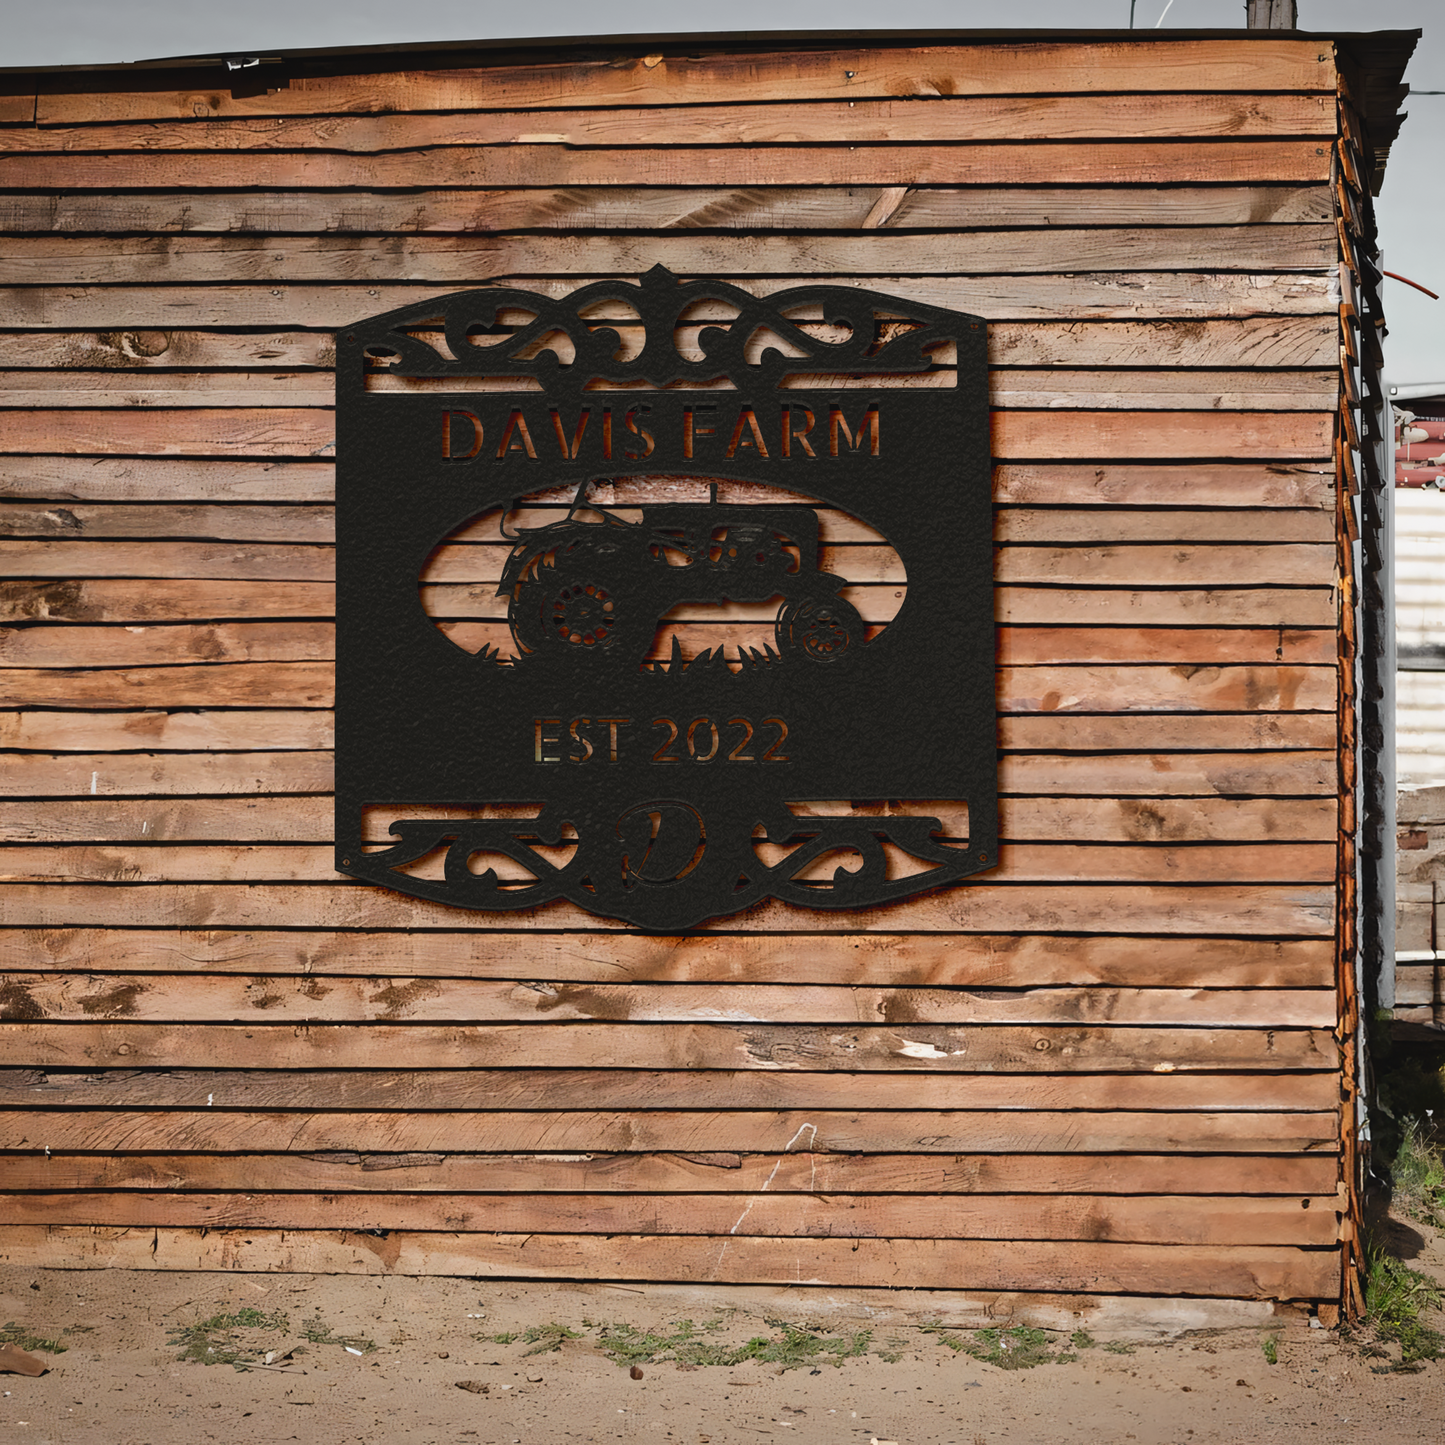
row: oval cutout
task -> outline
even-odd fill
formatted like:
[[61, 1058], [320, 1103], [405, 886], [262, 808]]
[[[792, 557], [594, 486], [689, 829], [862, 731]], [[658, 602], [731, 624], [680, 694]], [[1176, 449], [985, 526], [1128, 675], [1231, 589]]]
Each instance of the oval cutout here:
[[597, 658], [619, 667], [663, 672], [698, 665], [737, 671], [795, 661], [823, 667], [877, 640], [903, 607], [907, 588], [903, 561], [881, 533], [845, 511], [792, 491], [736, 480], [671, 475], [593, 480], [576, 490], [542, 489], [471, 517], [434, 548], [419, 578], [422, 606], [434, 624], [457, 647], [501, 666]]

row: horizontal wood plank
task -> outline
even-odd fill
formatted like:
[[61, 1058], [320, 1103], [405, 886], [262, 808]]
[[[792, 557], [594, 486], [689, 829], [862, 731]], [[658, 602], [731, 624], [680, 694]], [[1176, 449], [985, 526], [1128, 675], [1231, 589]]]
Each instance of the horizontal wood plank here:
[[[331, 507], [209, 504], [150, 505], [137, 503], [57, 505], [48, 501], [0, 502], [0, 528], [11, 540], [26, 537], [72, 539], [126, 538], [236, 540], [268, 542], [334, 543], [333, 511]], [[1124, 544], [1139, 542], [1234, 542], [1255, 540], [1248, 531], [1256, 509], [1125, 510], [1057, 507], [1002, 507], [995, 517], [995, 540], [1002, 543], [1081, 542]], [[1332, 542], [1332, 518], [1321, 508], [1278, 509], [1271, 516], [1271, 542]], [[820, 508], [821, 538], [826, 542], [846, 542], [879, 536], [839, 512]]]
[[[171, 664], [196, 664], [234, 662], [260, 662], [335, 661], [335, 629], [329, 622], [285, 621], [148, 627], [27, 626], [0, 629], [0, 669], [105, 668]], [[1296, 634], [1304, 639], [1315, 634]]]
[[[1118, 1071], [1330, 1071], [1338, 1067], [1339, 1050], [1330, 1030], [1207, 1028], [913, 1025], [902, 1031], [877, 1026], [844, 1030], [761, 1024], [456, 1025], [273, 1025], [257, 1022], [243, 1025], [213, 1024], [205, 1029], [206, 1064], [213, 1068], [393, 1068], [403, 1056], [410, 1067], [435, 1069], [518, 1068], [752, 1069], [808, 1072], [837, 1069], [851, 1072], [1072, 1074]], [[189, 1025], [113, 1022], [66, 1023], [9, 1021], [0, 1023], [7, 1065], [36, 1068], [187, 1068], [195, 1064], [196, 1029]], [[341, 1148], [379, 1151], [432, 1147], [421, 1144], [395, 1145], [363, 1132]], [[149, 1146], [114, 1135], [97, 1147], [107, 1150], [143, 1150]], [[1251, 1152], [1242, 1131], [1216, 1146], [1227, 1152]], [[705, 1132], [685, 1149], [716, 1150], [724, 1146]], [[764, 1147], [777, 1147], [797, 1131], [779, 1126]], [[549, 1152], [571, 1148], [544, 1135], [534, 1147]], [[62, 1146], [59, 1140], [31, 1140], [23, 1147]], [[452, 1137], [443, 1149], [467, 1151], [463, 1139]], [[629, 1150], [655, 1147], [633, 1140], [615, 1147]], [[1049, 1149], [1041, 1140], [1030, 1140], [1022, 1152]], [[1125, 1147], [1149, 1152], [1140, 1139]], [[291, 1150], [295, 1140], [268, 1147]]]
[[[151, 623], [227, 619], [331, 616], [335, 610], [334, 587], [328, 582], [236, 581], [218, 578], [147, 578], [142, 582], [68, 575], [62, 579], [0, 581], [0, 622], [35, 621]], [[1035, 624], [1271, 626], [1295, 628], [1330, 627], [1338, 620], [1338, 605], [1330, 587], [1189, 588], [1154, 590], [1040, 584], [995, 587], [995, 612], [1000, 623]], [[446, 584], [422, 589], [423, 602], [433, 616], [455, 615], [479, 604], [471, 584]], [[1050, 554], [1023, 560], [1037, 573], [1057, 572], [1064, 560]], [[1104, 558], [1099, 564], [1118, 574], [1142, 560], [1127, 554]], [[67, 559], [94, 569], [105, 554], [91, 553]], [[243, 555], [221, 553], [222, 567], [248, 566]], [[215, 566], [215, 554], [203, 554], [192, 570]], [[125, 564], [132, 569], [147, 566], [133, 550]], [[260, 565], [276, 571], [286, 559], [266, 558]], [[1163, 571], [1157, 558], [1146, 557], [1145, 570]], [[46, 556], [44, 564], [58, 572], [57, 560]], [[315, 570], [320, 559], [306, 559], [305, 566]], [[1296, 570], [1312, 560], [1294, 558]], [[175, 559], [184, 571], [186, 557]]]
[[[1305, 274], [1230, 275], [1177, 272], [1095, 273], [977, 278], [911, 278], [904, 281], [871, 270], [860, 276], [810, 275], [777, 279], [746, 276], [717, 278], [741, 283], [760, 296], [804, 284], [853, 285], [966, 312], [990, 320], [1222, 319], [1273, 316], [1334, 316], [1338, 310], [1325, 277]], [[367, 316], [451, 294], [455, 285], [381, 283], [372, 285], [282, 283], [277, 285], [0, 287], [0, 311], [9, 326], [31, 329], [143, 329], [294, 326], [299, 315], [319, 330], [335, 330]], [[575, 276], [559, 280], [529, 274], [506, 277], [507, 285], [555, 296], [568, 294], [580, 284]], [[473, 278], [478, 285], [495, 278], [485, 275]], [[30, 451], [56, 451], [38, 445]]]
[[[1055, 809], [1055, 820], [1080, 819], [1085, 811], [1070, 798], [1087, 797], [1098, 814], [1103, 837], [1112, 837], [1111, 827], [1125, 827], [1122, 842], [1174, 837], [1197, 816], [1203, 827], [1229, 827], [1235, 801], [1229, 807], [1169, 806], [1168, 797], [1247, 797], [1252, 794], [1321, 795], [1301, 808], [1269, 806], [1245, 809], [1236, 816], [1257, 819], [1244, 827], [1280, 826], [1289, 837], [1295, 827], [1323, 825], [1325, 800], [1337, 791], [1334, 754], [1321, 751], [1290, 753], [1231, 753], [1004, 757], [999, 767], [1002, 794], [1035, 794], [1032, 804], [1010, 803], [1024, 829], [1045, 802]], [[80, 794], [107, 797], [135, 794], [154, 798], [190, 794], [331, 792], [333, 780], [331, 754], [279, 749], [273, 752], [74, 753], [14, 755], [9, 776], [0, 778], [0, 789], [13, 796], [56, 797]], [[1119, 824], [1111, 823], [1104, 797], [1112, 793], [1147, 798], [1148, 803], [1122, 803]], [[452, 817], [452, 812], [438, 807], [433, 816]], [[298, 821], [314, 816], [304, 811], [293, 814]], [[916, 806], [935, 807], [928, 799]], [[1325, 836], [1334, 836], [1333, 820]]]
[[97, 713], [61, 711], [0, 711], [0, 748], [90, 752], [171, 749], [180, 751], [325, 750], [334, 745], [334, 719], [324, 711], [275, 710], [265, 711], [166, 712], [155, 710]]
[[[423, 189], [402, 194], [382, 191], [183, 191], [46, 194], [0, 191], [0, 233], [104, 234], [109, 233], [411, 234], [484, 233], [512, 230], [859, 230], [885, 193], [882, 187], [861, 183], [834, 187], [531, 187], [524, 189]], [[886, 224], [890, 230], [1056, 225], [1282, 225], [1333, 221], [1335, 203], [1328, 185], [1224, 185], [1156, 187], [914, 187], [899, 199]]]
[[[595, 1279], [799, 1285], [797, 1241], [748, 1238], [394, 1233], [383, 1239], [367, 1232], [101, 1228], [33, 1225], [9, 1228], [0, 1244], [0, 1261], [23, 1268], [171, 1269], [378, 1275], [460, 1275], [465, 1277]], [[836, 1239], [810, 1242], [805, 1283], [911, 1289], [921, 1281], [946, 1280], [953, 1289], [1016, 1289], [1022, 1278], [1033, 1290], [1106, 1291], [1265, 1299], [1337, 1299], [1340, 1286], [1339, 1251], [1275, 1246], [1210, 1246], [1083, 1243], [858, 1240]], [[1069, 1320], [1078, 1319], [1079, 1299], [1072, 1299]]]
[[[153, 757], [130, 770], [110, 759], [90, 758], [103, 766], [66, 768], [57, 760], [46, 773], [32, 768], [22, 783], [49, 797], [23, 802], [0, 802], [0, 843], [84, 843], [213, 841], [267, 843], [330, 842], [334, 829], [330, 796], [243, 796], [270, 778], [303, 794], [325, 792], [315, 784], [330, 781], [329, 762], [312, 756], [267, 775], [243, 754], [233, 773], [201, 763], [191, 770], [169, 769]], [[1191, 797], [1183, 800], [1098, 797], [1088, 792], [1086, 778], [1070, 778], [1080, 797], [1005, 798], [1000, 823], [1004, 841], [1127, 843], [1142, 842], [1324, 842], [1337, 838], [1338, 819], [1333, 787], [1320, 786], [1321, 798], [1265, 799]], [[389, 817], [382, 809], [371, 835], [384, 841]], [[73, 802], [55, 794], [88, 792], [94, 780], [96, 796]], [[212, 795], [202, 799], [176, 798], [187, 789]], [[112, 801], [130, 786], [139, 795], [128, 801]], [[141, 784], [148, 766], [154, 787]], [[945, 815], [951, 810], [940, 803], [933, 811]]]
[[1330, 144], [1314, 139], [1204, 139], [1185, 146], [1155, 141], [1039, 142], [1025, 146], [985, 142], [967, 145], [936, 144], [739, 147], [721, 145], [639, 149], [569, 148], [547, 144], [435, 146], [403, 153], [352, 154], [317, 150], [284, 152], [65, 153], [0, 155], [0, 187], [9, 190], [105, 190], [252, 188], [362, 189], [373, 190], [445, 187], [652, 186], [849, 185], [863, 175], [879, 186], [1054, 184], [1065, 174], [1078, 184], [1263, 183], [1321, 184], [1330, 178]]
[[203, 707], [260, 707], [270, 705], [282, 708], [332, 707], [334, 700], [334, 664], [330, 662], [249, 662], [126, 668], [41, 669], [25, 668], [0, 668], [0, 706], [132, 708], [143, 706], [178, 708]]
[[[1327, 316], [1272, 316], [1201, 322], [1096, 322], [1073, 325], [1043, 322], [1001, 322], [990, 328], [989, 355], [994, 366], [1151, 367], [1314, 367], [1338, 366], [1337, 321]], [[250, 368], [270, 377], [281, 371], [315, 368], [320, 378], [335, 364], [332, 336], [298, 329], [264, 333], [167, 329], [94, 332], [0, 332], [0, 349], [6, 367], [21, 370], [84, 372], [87, 385], [101, 385], [105, 372], [136, 379], [158, 378], [173, 369], [236, 371]], [[233, 484], [237, 470], [193, 464], [189, 476], [197, 482], [211, 474], [218, 485]], [[16, 492], [24, 474], [2, 479], [8, 494], [51, 495]], [[273, 491], [271, 498], [302, 501], [328, 499]], [[151, 481], [161, 497], [166, 475], [133, 477], [133, 481]], [[209, 492], [178, 494], [183, 500], [208, 500]], [[70, 485], [84, 481], [91, 474], [75, 467]], [[96, 490], [95, 500], [116, 499], [113, 491]], [[1208, 479], [1191, 478], [1191, 488], [1199, 491]], [[301, 467], [282, 473], [303, 480]], [[1262, 484], [1279, 480], [1255, 471]]]
[[[0, 1107], [31, 1110], [66, 1108], [277, 1110], [600, 1109], [941, 1109], [990, 1111], [1000, 1109], [1328, 1111], [1338, 1103], [1338, 1088], [1329, 1073], [1269, 1074], [973, 1075], [799, 1074], [734, 1071], [541, 1070], [465, 1071], [220, 1071], [200, 1068], [161, 1072], [131, 1070], [77, 1074], [0, 1068]], [[734, 1189], [739, 1180], [701, 1187]]]
[[[1260, 465], [1196, 463], [1188, 464], [1073, 466], [1061, 463], [1005, 464], [994, 468], [994, 497], [999, 505], [1144, 507], [1297, 508], [1334, 509], [1334, 474], [1332, 464]], [[1204, 323], [1208, 325], [1259, 325], [1268, 328], [1314, 322], [1310, 317], [1289, 322], [1272, 317], [1256, 323]], [[996, 347], [1000, 327], [990, 327], [990, 345]], [[1137, 323], [1141, 335], [1146, 336], [1155, 323]], [[1092, 323], [1105, 326], [1125, 326], [1129, 323]]]
[[[997, 672], [997, 706], [1002, 713], [1329, 710], [1336, 705], [1337, 676], [1335, 667], [1210, 666], [1197, 664], [1134, 666], [1001, 666]], [[167, 708], [231, 706], [329, 707], [333, 700], [334, 670], [331, 663], [260, 662], [128, 668], [52, 669], [0, 668], [0, 707], [90, 707], [132, 709], [139, 705]]]
[[992, 1196], [976, 1199], [948, 1196], [816, 1196], [768, 1194], [699, 1194], [662, 1199], [620, 1195], [472, 1195], [446, 1198], [433, 1194], [314, 1195], [302, 1194], [94, 1193], [0, 1194], [0, 1227], [91, 1224], [104, 1227], [265, 1228], [429, 1231], [531, 1231], [537, 1234], [666, 1235], [797, 1238], [1013, 1240], [1105, 1240], [1122, 1243], [1320, 1247], [1334, 1244], [1339, 1236], [1335, 1197], [1291, 1199], [1083, 1196]]
[[[1327, 759], [1302, 755], [1332, 751], [1335, 737], [1334, 722], [1324, 714], [1256, 713], [1248, 714], [1173, 714], [1149, 716], [1011, 716], [1000, 720], [998, 738], [1001, 749], [1043, 752], [1131, 752], [1151, 754], [1150, 768], [1179, 774], [1189, 760], [1178, 757], [1161, 766], [1159, 753], [1203, 751], [1303, 754], [1255, 760], [1256, 780], [1246, 786], [1238, 769], [1248, 766], [1244, 759], [1222, 759], [1230, 774], [1227, 787], [1207, 779], [1194, 789], [1171, 784], [1168, 791], [1310, 793], [1333, 791]], [[0, 747], [55, 752], [328, 750], [334, 743], [334, 722], [325, 710], [275, 710], [86, 712], [70, 711], [0, 711]], [[1089, 785], [1109, 792], [1108, 777], [1130, 779], [1121, 786], [1132, 789], [1137, 779], [1104, 758], [1078, 765], [1058, 787], [1063, 792], [1078, 791], [1082, 770], [1102, 768]], [[1027, 791], [1027, 784], [1013, 785], [1013, 770], [1026, 766], [1018, 759], [1005, 759], [1004, 791]]]
[[[565, 233], [547, 241], [546, 262], [552, 275], [638, 274], [659, 263], [680, 274], [835, 272], [962, 276], [1089, 271], [1299, 272], [1326, 266], [1339, 256], [1335, 226], [1321, 223], [1280, 227], [1098, 228], [947, 232], [875, 231], [859, 235]], [[382, 249], [368, 236], [289, 237], [259, 244], [251, 237], [185, 235], [135, 238], [11, 237], [0, 260], [0, 286], [235, 284], [245, 282], [428, 282], [474, 285], [535, 266], [539, 247], [531, 235], [396, 236]], [[1159, 172], [1147, 164], [1134, 174], [1141, 147], [1091, 146], [1065, 158], [1056, 147], [1006, 147], [1005, 158], [989, 158], [989, 147], [871, 149], [865, 159], [849, 149], [718, 152], [686, 149], [679, 166], [663, 152], [628, 152], [603, 167], [627, 180], [593, 179], [604, 152], [560, 152], [548, 147], [518, 146], [502, 151], [448, 151], [463, 171], [483, 168], [489, 185], [534, 163], [541, 179], [563, 184], [575, 168], [575, 184], [634, 184], [656, 172], [675, 185], [677, 170], [730, 185], [767, 182], [835, 184], [856, 175], [861, 164], [885, 186], [943, 180], [999, 182], [1005, 166], [1018, 169], [1017, 180], [1040, 179], [1039, 164], [1074, 165], [1117, 150], [1108, 179], [1157, 183]], [[116, 175], [115, 188], [155, 186], [161, 172], [178, 174], [162, 184], [275, 184], [277, 177], [320, 185], [389, 183], [370, 173], [339, 181], [321, 172], [381, 169], [395, 185], [436, 184], [426, 156], [379, 157], [362, 162], [327, 153], [289, 156], [27, 157], [0, 154], [0, 186], [16, 184], [10, 173], [44, 169], [53, 185], [73, 188], [107, 184], [97, 177]], [[1232, 165], [1241, 175], [1216, 177], [1210, 146], [1168, 148], [1188, 173], [1170, 179], [1317, 179], [1313, 174], [1253, 175], [1246, 155], [1274, 146], [1243, 147]], [[1306, 144], [1315, 172], [1329, 173]]]
[[[121, 460], [39, 455], [11, 458], [0, 477], [0, 496], [70, 502], [163, 504], [173, 519], [190, 515], [190, 509], [176, 504], [199, 503], [201, 513], [215, 518], [214, 508], [224, 507], [238, 522], [253, 509], [236, 503], [291, 503], [310, 507], [335, 500], [334, 464], [330, 461], [276, 462], [266, 460], [168, 459]], [[41, 353], [40, 342], [80, 343], [87, 339], [66, 334], [26, 333], [32, 359]], [[96, 341], [151, 336], [158, 346], [182, 333], [104, 333]], [[247, 335], [223, 338], [235, 344], [251, 340]], [[96, 511], [119, 514], [120, 507], [110, 506]]]
[[781, 107], [775, 104], [671, 105], [662, 117], [655, 106], [584, 109], [477, 110], [294, 118], [208, 118], [109, 125], [35, 126], [5, 138], [14, 153], [203, 152], [326, 150], [347, 153], [372, 153], [446, 146], [542, 144], [576, 147], [709, 145], [725, 139], [741, 145], [915, 142], [1305, 136], [1335, 137], [1337, 123], [1331, 98], [1317, 94], [1242, 95], [1201, 90], [1192, 93], [934, 97], [925, 105], [913, 99], [803, 101]]
[[5, 973], [0, 1019], [234, 1022], [265, 1016], [269, 1022], [528, 1022], [553, 1024], [565, 1021], [668, 1023], [736, 1019], [768, 1024], [935, 1025], [1020, 1023], [1330, 1028], [1337, 1017], [1334, 990], [1077, 988], [946, 990], [791, 985], [607, 984], [534, 981], [422, 980], [403, 977], [335, 978], [269, 976], [257, 982], [228, 975], [118, 974]]
[[[1321, 412], [1050, 411], [1022, 413], [999, 411], [992, 414], [994, 455], [1007, 458], [1169, 458], [1192, 457], [1281, 458], [1324, 456], [1330, 451], [1332, 414]], [[317, 408], [272, 407], [136, 411], [78, 408], [56, 412], [18, 409], [8, 411], [0, 446], [2, 452], [113, 455], [288, 456], [318, 455], [335, 444], [331, 412]]]
[[201, 752], [176, 754], [112, 753], [13, 754], [0, 776], [0, 791], [22, 796], [87, 795], [97, 797], [132, 795], [152, 800], [151, 807], [165, 809], [159, 800], [174, 794], [331, 793], [335, 780], [330, 752]]
[[[1241, 369], [1200, 369], [1184, 371], [1098, 370], [1011, 367], [992, 371], [989, 380], [989, 405], [998, 410], [1064, 407], [1095, 410], [1318, 411], [1337, 406], [1340, 394], [1338, 372], [1316, 368], [1266, 372]], [[119, 374], [112, 371], [0, 370], [0, 410], [101, 408], [160, 409], [188, 406], [211, 408], [330, 408], [334, 400], [334, 383], [325, 372], [227, 371], [220, 370]], [[446, 378], [409, 378], [369, 377], [368, 390], [380, 394], [456, 391], [457, 383]], [[820, 385], [806, 372], [784, 382], [792, 387]], [[927, 375], [927, 385], [952, 385], [950, 372]], [[866, 378], [845, 383], [854, 388], [870, 385]]]
[[1334, 57], [1311, 40], [1232, 38], [1206, 41], [1149, 40], [1146, 63], [1137, 44], [1030, 41], [1001, 44], [777, 50], [767, 53], [698, 50], [691, 41], [663, 48], [662, 59], [638, 53], [595, 58], [570, 56], [542, 63], [498, 64], [353, 75], [298, 75], [287, 86], [254, 96], [228, 96], [210, 70], [174, 79], [170, 90], [153, 85], [80, 90], [47, 86], [35, 100], [34, 125], [47, 126], [156, 119], [388, 113], [393, 111], [522, 110], [555, 104], [564, 94], [574, 107], [663, 106], [772, 101], [1031, 94], [1038, 92], [1186, 91], [1202, 87], [1216, 91], [1298, 91], [1333, 95], [1336, 84]]
[[0, 961], [5, 969], [190, 973], [367, 975], [372, 973], [485, 978], [513, 977], [596, 982], [638, 981], [875, 984], [884, 969], [897, 987], [1013, 986], [1116, 984], [1151, 987], [1327, 988], [1335, 978], [1329, 940], [1088, 937], [961, 934], [942, 939], [906, 934], [798, 935], [781, 948], [765, 938], [655, 937], [583, 934], [532, 934], [520, 950], [505, 932], [383, 933], [286, 931], [45, 929], [0, 928]]
[[1337, 1110], [1315, 1113], [1060, 1111], [999, 1112], [934, 1110], [798, 1111], [728, 1109], [717, 1111], [467, 1111], [309, 1113], [224, 1111], [204, 1107], [193, 1111], [0, 1111], [0, 1149], [250, 1152], [312, 1152], [365, 1147], [381, 1152], [577, 1152], [593, 1150], [655, 1152], [789, 1152], [790, 1139], [814, 1152], [1019, 1152], [1022, 1144], [1030, 1152], [1181, 1152], [1294, 1153], [1335, 1151], [1339, 1137]]
[[[147, 578], [143, 583], [69, 576], [60, 579], [0, 581], [0, 622], [37, 621], [146, 623], [234, 618], [329, 617], [335, 613], [335, 589], [331, 582]], [[230, 553], [229, 566], [245, 568], [244, 554]], [[258, 565], [275, 571], [285, 560], [270, 558]], [[326, 571], [323, 558], [312, 558], [312, 569]], [[84, 565], [97, 567], [99, 554], [90, 554]]]
[[[326, 622], [287, 621], [165, 626], [28, 626], [0, 629], [0, 669], [69, 669], [328, 660], [335, 659], [335, 629]], [[1266, 629], [1013, 627], [1004, 625], [996, 630], [996, 654], [999, 665], [1127, 663], [1217, 665], [1277, 662], [1294, 666], [1328, 666], [1335, 662], [1336, 638], [1333, 630]], [[734, 641], [735, 621], [690, 621], [683, 609], [673, 609], [679, 624], [668, 629], [681, 639], [685, 656]], [[859, 609], [866, 621], [888, 621], [887, 610], [865, 594]], [[484, 625], [511, 645], [505, 614]], [[444, 629], [459, 645], [470, 647], [464, 622]], [[776, 606], [763, 605], [756, 620], [771, 625]]]
[[7, 1184], [14, 1190], [153, 1189], [251, 1192], [259, 1187], [319, 1192], [376, 1192], [379, 1188], [436, 1193], [496, 1192], [681, 1193], [718, 1189], [821, 1194], [911, 1193], [1152, 1194], [1319, 1196], [1333, 1193], [1339, 1168], [1335, 1157], [1233, 1154], [1220, 1156], [1167, 1154], [1121, 1156], [1024, 1154], [940, 1155], [737, 1154], [713, 1151], [705, 1154], [485, 1155], [422, 1153], [384, 1154], [337, 1151], [323, 1154], [72, 1154], [11, 1153], [2, 1157]]

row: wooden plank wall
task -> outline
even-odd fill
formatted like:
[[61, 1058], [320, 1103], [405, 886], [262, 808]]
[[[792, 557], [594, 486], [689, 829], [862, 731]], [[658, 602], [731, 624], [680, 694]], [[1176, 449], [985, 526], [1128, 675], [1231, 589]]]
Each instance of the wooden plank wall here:
[[[0, 428], [3, 768], [0, 1257], [48, 1264], [338, 1269], [1072, 1294], [1337, 1300], [1341, 1287], [1344, 974], [1338, 918], [1353, 822], [1338, 739], [1353, 703], [1340, 664], [1345, 512], [1334, 483], [1342, 409], [1338, 69], [1329, 43], [1241, 33], [1234, 39], [553, 57], [350, 74], [296, 64], [278, 89], [233, 98], [220, 70], [35, 88], [0, 99]], [[684, 938], [649, 938], [559, 905], [511, 918], [472, 917], [341, 879], [331, 872], [332, 329], [363, 316], [495, 278], [559, 290], [656, 264], [772, 290], [810, 277], [867, 286], [986, 316], [994, 369], [1003, 866], [977, 883], [879, 912], [823, 915], [770, 904]]]

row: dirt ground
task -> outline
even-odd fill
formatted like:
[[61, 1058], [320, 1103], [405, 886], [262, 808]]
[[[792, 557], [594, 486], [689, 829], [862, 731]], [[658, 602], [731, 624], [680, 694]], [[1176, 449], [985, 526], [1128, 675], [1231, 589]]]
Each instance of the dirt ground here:
[[[1081, 1445], [1223, 1445], [1264, 1440], [1331, 1445], [1445, 1441], [1445, 1361], [1426, 1364], [1416, 1373], [1389, 1372], [1389, 1362], [1298, 1316], [1262, 1328], [1198, 1331], [1166, 1339], [1102, 1335], [1091, 1343], [1052, 1335], [1047, 1352], [1073, 1358], [1007, 1371], [955, 1349], [960, 1333], [929, 1331], [898, 1309], [867, 1318], [809, 1318], [808, 1308], [778, 1311], [803, 1330], [800, 1367], [768, 1362], [694, 1365], [616, 1362], [599, 1349], [604, 1327], [621, 1323], [669, 1336], [690, 1316], [702, 1340], [723, 1348], [786, 1335], [776, 1314], [688, 1305], [680, 1291], [456, 1279], [0, 1269], [0, 1319], [67, 1344], [42, 1378], [0, 1375], [3, 1440], [31, 1445], [266, 1445], [294, 1440], [319, 1445], [552, 1445], [567, 1441], [739, 1445], [765, 1438], [805, 1445], [988, 1445], [1077, 1442]], [[1402, 1224], [1396, 1234], [1413, 1266], [1445, 1281], [1445, 1234]], [[244, 1370], [177, 1358], [199, 1339], [199, 1352], [233, 1347], [276, 1355], [279, 1368]], [[553, 1323], [577, 1332], [554, 1351], [519, 1336]], [[205, 1319], [244, 1312], [251, 1326], [186, 1334]], [[826, 1339], [867, 1351], [834, 1363]]]

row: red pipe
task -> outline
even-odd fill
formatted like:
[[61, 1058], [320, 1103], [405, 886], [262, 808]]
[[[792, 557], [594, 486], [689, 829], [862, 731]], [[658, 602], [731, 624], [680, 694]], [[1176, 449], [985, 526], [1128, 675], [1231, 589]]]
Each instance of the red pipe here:
[[1440, 299], [1438, 295], [1424, 286], [1396, 273], [1386, 270], [1382, 270], [1383, 275], [1402, 282], [1422, 292], [1433, 299]]

